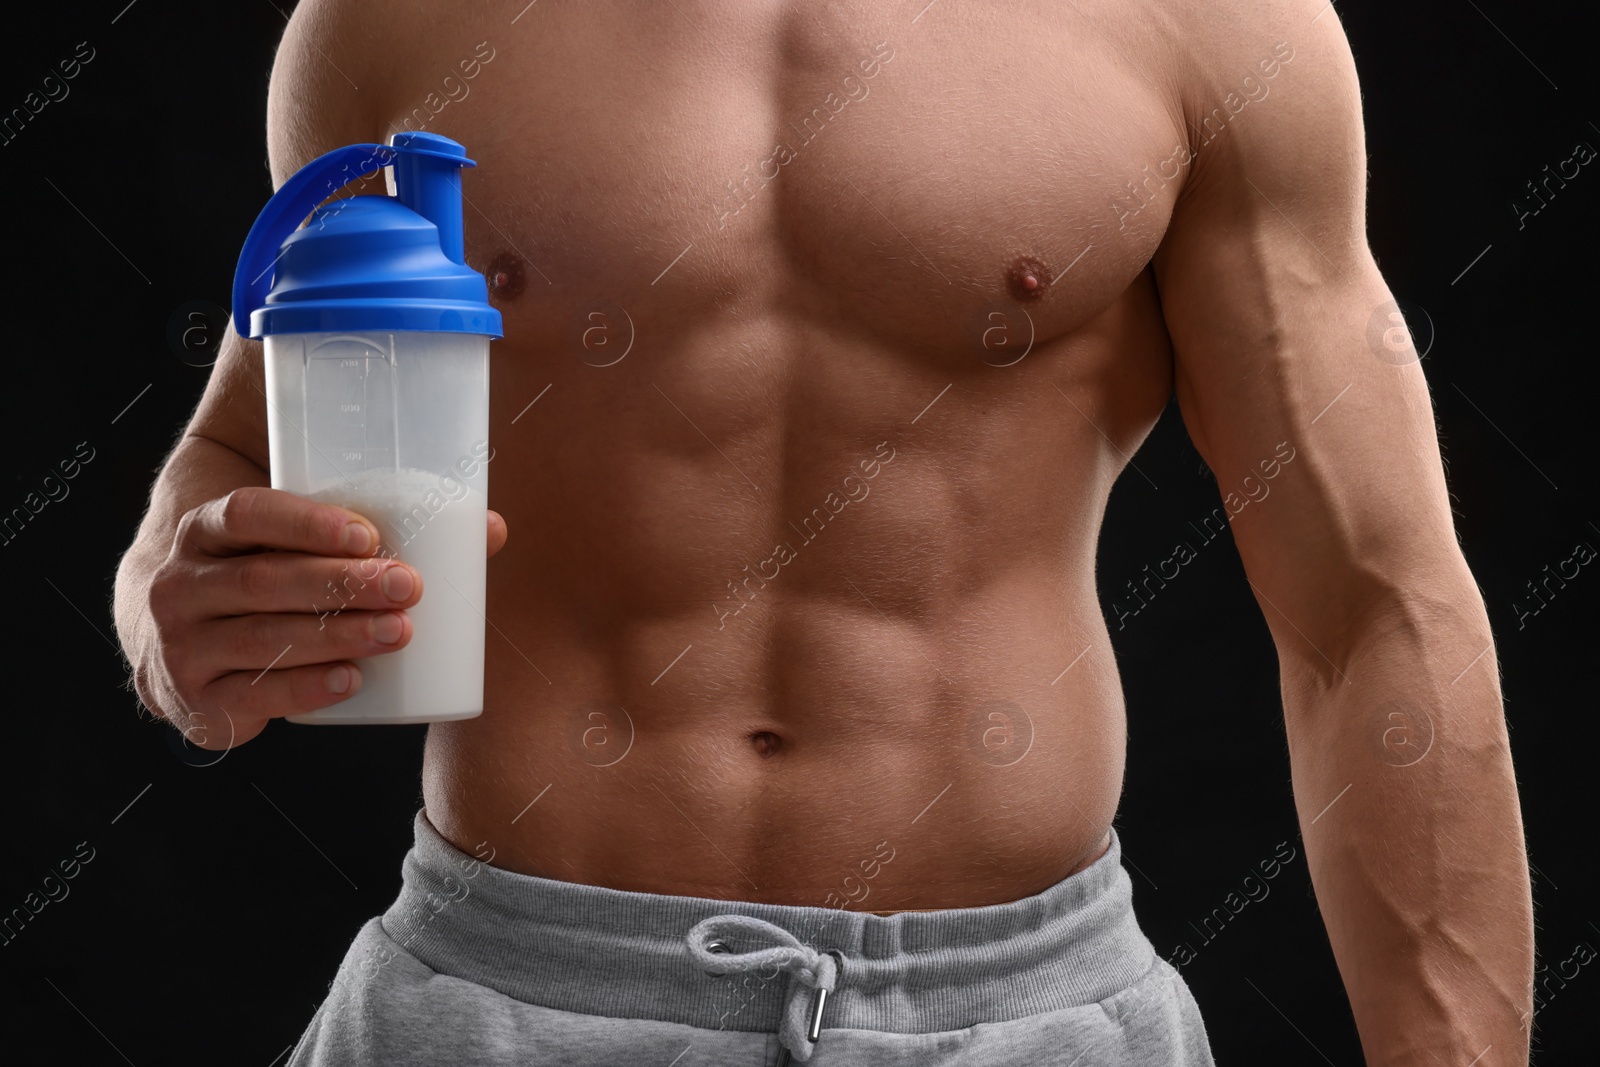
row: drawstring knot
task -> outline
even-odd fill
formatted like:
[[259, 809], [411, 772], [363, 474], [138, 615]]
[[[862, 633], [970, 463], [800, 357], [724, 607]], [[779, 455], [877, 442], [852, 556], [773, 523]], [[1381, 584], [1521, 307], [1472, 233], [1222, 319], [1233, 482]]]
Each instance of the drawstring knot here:
[[[686, 936], [689, 953], [706, 972], [721, 975], [767, 970], [788, 972], [789, 977], [778, 1040], [797, 1061], [808, 1061], [820, 1032], [822, 1012], [828, 996], [837, 987], [843, 958], [832, 952], [818, 952], [779, 926], [754, 917], [722, 914], [699, 922]], [[734, 940], [755, 940], [765, 946], [747, 951], [731, 951], [728, 943]], [[807, 1001], [811, 1001], [810, 1015], [807, 1019]]]

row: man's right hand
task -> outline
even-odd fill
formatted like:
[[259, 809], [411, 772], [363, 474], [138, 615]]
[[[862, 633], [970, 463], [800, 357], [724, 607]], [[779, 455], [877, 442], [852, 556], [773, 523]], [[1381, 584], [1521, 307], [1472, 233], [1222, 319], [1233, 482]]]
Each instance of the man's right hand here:
[[359, 689], [362, 675], [353, 660], [395, 651], [410, 642], [413, 624], [405, 610], [419, 601], [423, 586], [417, 571], [396, 560], [373, 557], [380, 541], [374, 524], [354, 511], [265, 487], [244, 487], [187, 511], [178, 523], [169, 554], [157, 568], [147, 589], [151, 636], [134, 663], [134, 685], [145, 706], [174, 723], [192, 743], [206, 749], [226, 749], [259, 735], [270, 718], [310, 712], [345, 700]]

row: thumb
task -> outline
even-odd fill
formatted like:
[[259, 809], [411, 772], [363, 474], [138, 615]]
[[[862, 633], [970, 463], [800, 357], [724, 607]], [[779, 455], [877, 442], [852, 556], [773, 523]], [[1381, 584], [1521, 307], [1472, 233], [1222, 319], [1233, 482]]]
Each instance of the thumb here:
[[499, 513], [490, 509], [487, 513], [488, 518], [487, 533], [487, 555], [491, 557], [500, 551], [506, 543], [508, 538], [508, 529], [504, 519]]

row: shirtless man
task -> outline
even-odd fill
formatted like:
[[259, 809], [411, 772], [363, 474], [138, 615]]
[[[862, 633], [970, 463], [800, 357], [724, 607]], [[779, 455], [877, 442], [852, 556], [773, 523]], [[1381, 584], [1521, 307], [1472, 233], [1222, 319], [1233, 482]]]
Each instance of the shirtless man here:
[[[1520, 820], [1486, 611], [1454, 538], [1426, 383], [1364, 238], [1365, 157], [1357, 77], [1336, 13], [1319, 0], [985, 2], [907, 0], [602, 2], [493, 0], [468, 5], [301, 0], [270, 81], [268, 141], [275, 183], [326, 150], [420, 127], [460, 140], [480, 167], [465, 173], [467, 253], [506, 319], [493, 359], [493, 488], [486, 707], [481, 717], [429, 729], [423, 799], [401, 901], [362, 931], [293, 1063], [379, 1063], [1210, 1063], [1204, 1029], [1183, 982], [1136, 931], [1113, 823], [1124, 759], [1124, 706], [1094, 581], [1097, 531], [1113, 483], [1175, 389], [1189, 433], [1216, 475], [1250, 582], [1278, 647], [1296, 804], [1317, 896], [1371, 1065], [1526, 1063], [1534, 940]], [[230, 334], [194, 419], [155, 484], [150, 511], [118, 573], [116, 621], [144, 703], [186, 731], [225, 706], [238, 744], [278, 717], [334, 704], [361, 685], [351, 661], [404, 646], [426, 581], [397, 564], [324, 628], [306, 606], [374, 541], [363, 518], [269, 489], [260, 345]], [[1413, 761], [1385, 749], [1395, 713], [1432, 722], [1432, 747]]]

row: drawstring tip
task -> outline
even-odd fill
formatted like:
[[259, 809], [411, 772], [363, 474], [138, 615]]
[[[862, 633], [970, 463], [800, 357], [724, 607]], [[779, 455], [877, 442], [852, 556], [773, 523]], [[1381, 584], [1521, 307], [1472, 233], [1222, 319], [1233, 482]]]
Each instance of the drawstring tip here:
[[810, 1042], [815, 1043], [820, 1036], [823, 1013], [828, 997], [828, 990], [823, 987], [817, 987], [815, 995], [815, 999], [807, 1036]]

